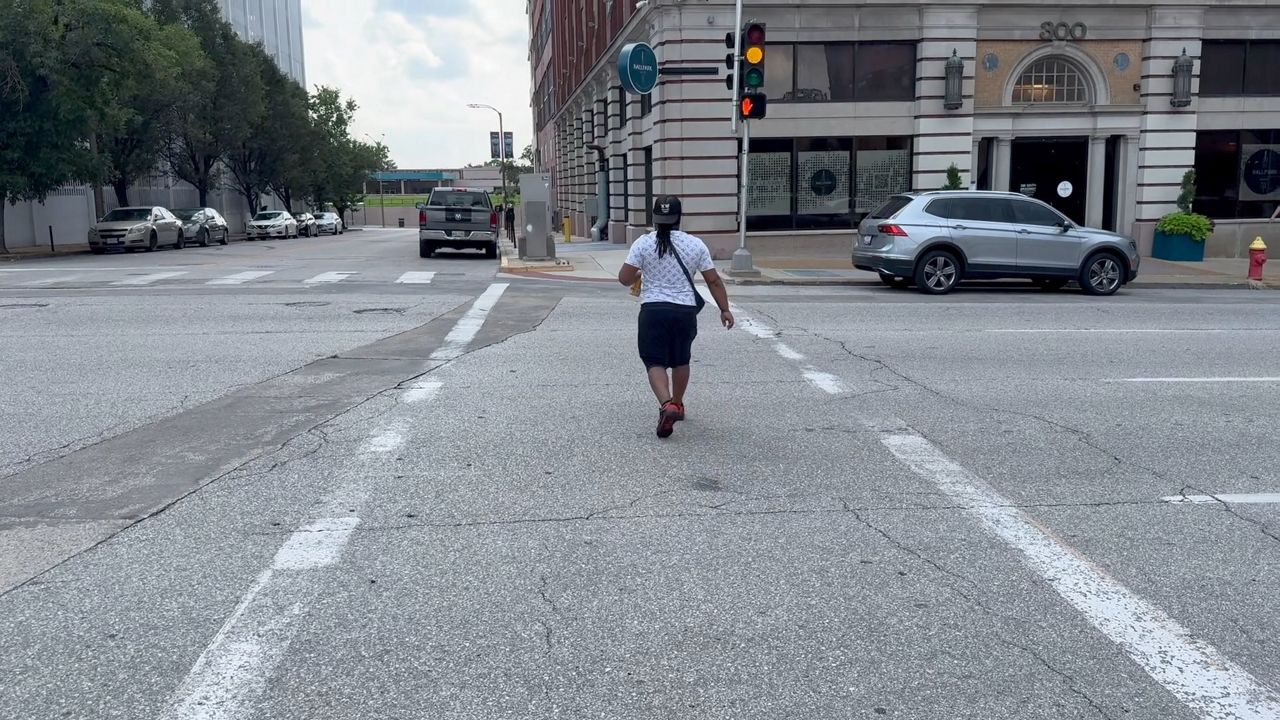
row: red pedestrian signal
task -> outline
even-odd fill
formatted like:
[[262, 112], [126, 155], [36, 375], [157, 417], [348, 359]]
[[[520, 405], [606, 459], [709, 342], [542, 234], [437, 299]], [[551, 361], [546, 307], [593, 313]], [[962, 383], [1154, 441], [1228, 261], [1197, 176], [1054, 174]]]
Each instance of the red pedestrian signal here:
[[743, 119], [760, 119], [766, 117], [767, 103], [767, 96], [762, 93], [753, 93], [749, 92], [743, 94], [739, 102], [740, 117]]

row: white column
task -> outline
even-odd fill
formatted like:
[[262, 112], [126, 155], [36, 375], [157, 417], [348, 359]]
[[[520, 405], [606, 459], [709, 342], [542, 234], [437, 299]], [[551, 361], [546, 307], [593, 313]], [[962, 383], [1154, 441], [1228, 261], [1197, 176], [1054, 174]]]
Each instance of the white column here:
[[1106, 137], [1090, 137], [1088, 156], [1086, 213], [1086, 225], [1100, 229], [1103, 220], [1105, 179]]
[[998, 137], [995, 142], [995, 154], [992, 171], [993, 173], [992, 190], [999, 191], [1006, 191], [1010, 189], [1011, 158], [1011, 138], [1005, 137]]

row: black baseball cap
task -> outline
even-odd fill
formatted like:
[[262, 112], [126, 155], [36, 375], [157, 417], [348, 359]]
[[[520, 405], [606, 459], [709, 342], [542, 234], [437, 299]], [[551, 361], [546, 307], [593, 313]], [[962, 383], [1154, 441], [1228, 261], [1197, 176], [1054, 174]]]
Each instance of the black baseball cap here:
[[655, 224], [675, 224], [680, 220], [682, 212], [682, 206], [679, 198], [672, 195], [666, 195], [658, 198], [655, 202], [653, 210], [653, 220]]

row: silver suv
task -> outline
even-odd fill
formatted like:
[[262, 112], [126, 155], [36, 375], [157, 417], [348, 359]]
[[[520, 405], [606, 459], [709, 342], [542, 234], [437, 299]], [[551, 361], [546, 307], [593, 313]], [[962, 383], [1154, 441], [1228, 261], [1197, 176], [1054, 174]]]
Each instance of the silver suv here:
[[861, 221], [851, 256], [855, 268], [877, 272], [885, 284], [902, 289], [914, 284], [922, 293], [941, 294], [949, 292], [962, 280], [1009, 278], [1028, 278], [1046, 289], [1058, 289], [1075, 280], [1088, 295], [1110, 295], [1136, 277], [1140, 261], [1135, 241], [1120, 234], [1078, 226], [1047, 204], [1016, 193], [977, 191], [937, 191], [895, 195]]

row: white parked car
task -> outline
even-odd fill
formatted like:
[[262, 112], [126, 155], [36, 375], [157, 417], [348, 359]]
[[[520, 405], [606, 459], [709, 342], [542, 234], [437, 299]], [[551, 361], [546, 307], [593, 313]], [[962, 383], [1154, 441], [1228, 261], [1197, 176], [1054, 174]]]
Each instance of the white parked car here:
[[247, 239], [268, 238], [276, 237], [281, 238], [293, 238], [298, 237], [298, 223], [288, 211], [262, 211], [253, 217], [246, 229]]
[[181, 221], [163, 207], [121, 207], [108, 212], [88, 233], [88, 243], [93, 254], [101, 254], [110, 248], [118, 248], [130, 251], [141, 248], [151, 252], [161, 245], [170, 245], [177, 249], [182, 248], [185, 241]]
[[317, 234], [329, 233], [335, 235], [343, 234], [345, 228], [342, 219], [336, 213], [328, 212], [321, 212], [315, 214]]

